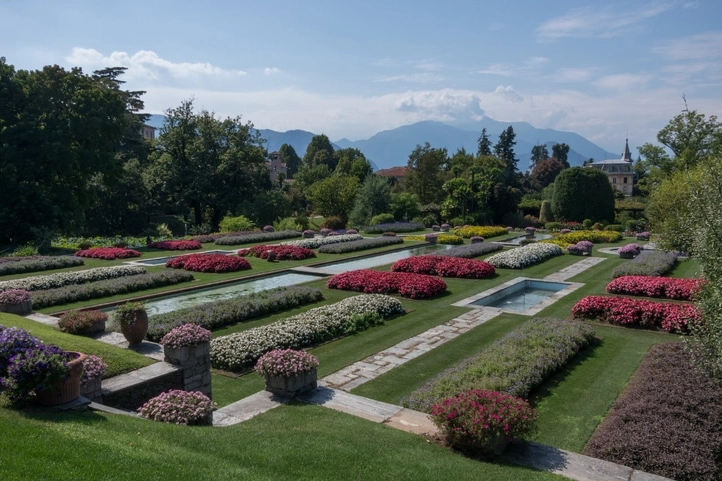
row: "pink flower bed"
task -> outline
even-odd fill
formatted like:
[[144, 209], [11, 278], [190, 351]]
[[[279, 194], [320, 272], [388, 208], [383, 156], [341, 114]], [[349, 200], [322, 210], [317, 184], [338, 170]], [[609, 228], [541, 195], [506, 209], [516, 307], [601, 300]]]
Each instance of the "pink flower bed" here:
[[444, 277], [465, 278], [471, 278], [478, 279], [490, 277], [495, 274], [495, 268], [490, 264], [483, 261], [445, 256], [425, 255], [398, 260], [393, 264], [391, 270], [395, 272], [406, 272], [430, 275], [436, 275]]
[[149, 243], [147, 247], [160, 249], [165, 250], [193, 250], [200, 249], [202, 246], [200, 242], [193, 240], [170, 240], [168, 241], [160, 241]]
[[615, 279], [607, 285], [606, 290], [611, 293], [618, 294], [672, 299], [679, 300], [691, 300], [696, 293], [700, 290], [704, 281], [702, 279], [690, 278], [676, 278], [645, 276], [623, 276]]
[[689, 323], [698, 323], [702, 321], [701, 314], [697, 307], [691, 304], [654, 302], [648, 300], [606, 296], [589, 296], [580, 300], [571, 310], [575, 318], [594, 319], [618, 325], [633, 327], [658, 328], [671, 333], [687, 333]]
[[239, 250], [238, 255], [242, 257], [249, 256], [257, 257], [263, 259], [268, 259], [268, 251], [273, 251], [276, 255], [275, 260], [303, 260], [309, 258], [315, 258], [316, 256], [315, 252], [311, 249], [289, 245], [260, 245], [249, 248]]
[[332, 276], [327, 283], [328, 288], [368, 293], [397, 294], [413, 299], [423, 299], [432, 297], [445, 291], [447, 286], [443, 280], [437, 277], [419, 274], [400, 272], [386, 272], [363, 269], [350, 271]]
[[221, 254], [211, 254], [198, 253], [194, 254], [183, 255], [166, 262], [165, 266], [170, 268], [183, 269], [188, 271], [221, 273], [228, 272], [232, 272], [251, 269], [250, 263], [245, 259], [239, 257]]
[[107, 260], [131, 258], [136, 257], [140, 257], [141, 253], [137, 250], [114, 247], [98, 247], [77, 251], [73, 256]]

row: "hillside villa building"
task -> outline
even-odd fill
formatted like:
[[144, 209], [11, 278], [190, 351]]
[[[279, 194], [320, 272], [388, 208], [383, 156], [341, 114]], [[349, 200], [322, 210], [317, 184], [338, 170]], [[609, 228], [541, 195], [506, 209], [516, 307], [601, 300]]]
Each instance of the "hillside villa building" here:
[[597, 168], [606, 174], [613, 188], [627, 196], [632, 195], [634, 185], [635, 175], [632, 168], [633, 164], [627, 138], [625, 142], [625, 149], [620, 159], [614, 159], [604, 160], [597, 162], [591, 161], [585, 162], [584, 166], [587, 167]]

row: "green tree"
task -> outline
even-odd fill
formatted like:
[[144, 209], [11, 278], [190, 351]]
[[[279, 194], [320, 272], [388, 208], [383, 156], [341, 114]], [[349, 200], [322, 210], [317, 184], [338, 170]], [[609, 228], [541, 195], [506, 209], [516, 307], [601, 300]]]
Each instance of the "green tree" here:
[[262, 168], [265, 164], [265, 151], [260, 135], [250, 122], [242, 123], [240, 117], [218, 120], [212, 113], [205, 110], [195, 113], [192, 100], [184, 100], [178, 108], [166, 110], [166, 121], [157, 140], [157, 159], [164, 168], [158, 172], [165, 177], [163, 192], [182, 210], [189, 209], [193, 212], [195, 226], [207, 222], [214, 228], [225, 215], [242, 215], [241, 206], [261, 191], [271, 189], [270, 179], [266, 170]]
[[121, 92], [117, 83], [101, 77], [85, 75], [79, 67], [68, 71], [58, 66], [47, 66], [38, 71], [17, 71], [0, 56], [0, 159], [0, 174], [7, 185], [0, 195], [0, 243], [24, 242], [32, 239], [37, 231], [75, 233], [83, 230], [85, 210], [94, 202], [92, 181], [100, 176], [114, 180], [122, 172], [122, 159], [117, 155], [129, 124], [126, 107], [127, 96]]
[[407, 167], [407, 174], [405, 180], [406, 190], [417, 195], [421, 204], [426, 204], [437, 203], [442, 201], [444, 197], [442, 186], [448, 174], [444, 169], [448, 161], [447, 150], [432, 148], [427, 141], [424, 146], [417, 145], [415, 149], [409, 156]]
[[338, 162], [338, 158], [334, 155], [335, 153], [334, 149], [328, 137], [324, 133], [313, 137], [307, 147], [306, 152], [303, 158], [303, 165], [310, 168], [320, 165], [326, 165], [331, 173], [334, 171]]
[[511, 125], [500, 134], [498, 142], [494, 146], [494, 155], [504, 162], [505, 166], [504, 173], [505, 182], [510, 185], [516, 185], [517, 183], [515, 177], [518, 172], [517, 163], [518, 165], [518, 160], [515, 155], [514, 146], [516, 144], [515, 137], [515, 133]]
[[287, 172], [287, 179], [293, 179], [298, 170], [301, 166], [302, 160], [298, 155], [295, 150], [290, 144], [285, 143], [280, 147], [279, 151], [282, 161], [286, 164]]
[[533, 168], [540, 162], [545, 160], [549, 158], [549, 154], [546, 145], [542, 144], [540, 145], [536, 145], [532, 147], [531, 154], [531, 167]]
[[337, 159], [336, 169], [334, 170], [334, 174], [339, 175], [353, 175], [357, 177], [362, 184], [367, 176], [371, 174], [373, 170], [370, 163], [359, 149], [354, 148], [338, 149], [334, 154]]
[[481, 132], [480, 136], [477, 142], [477, 157], [488, 156], [492, 155], [492, 147], [491, 142], [487, 134], [486, 128], [483, 128]]
[[408, 192], [396, 192], [391, 194], [390, 211], [396, 219], [408, 221], [417, 217], [420, 213], [420, 206], [418, 198], [415, 194]]
[[554, 218], [560, 221], [581, 221], [585, 219], [591, 219], [595, 221], [606, 221], [611, 223], [614, 219], [614, 211], [615, 203], [613, 190], [605, 174], [599, 169], [579, 167], [574, 167], [563, 170], [557, 177], [554, 184], [554, 192], [552, 200], [552, 210]]
[[722, 125], [717, 121], [717, 117], [712, 115], [708, 118], [694, 110], [688, 110], [685, 99], [685, 108], [682, 113], [676, 116], [658, 133], [657, 138], [659, 142], [671, 150], [674, 155], [677, 168], [684, 169], [693, 167], [701, 160], [714, 153], [722, 153], [718, 150], [722, 136]]
[[563, 164], [565, 169], [570, 167], [568, 160], [568, 155], [570, 148], [569, 144], [563, 143], [557, 143], [552, 146], [552, 158], [557, 160]]
[[353, 208], [349, 216], [349, 221], [351, 225], [359, 227], [366, 225], [372, 217], [378, 214], [390, 212], [391, 196], [391, 189], [386, 179], [373, 175], [368, 175], [359, 189], [355, 199]]
[[307, 197], [311, 203], [315, 212], [325, 217], [336, 216], [342, 219], [345, 223], [348, 219], [349, 214], [353, 207], [359, 184], [358, 178], [351, 176], [331, 176], [310, 186], [308, 190]]

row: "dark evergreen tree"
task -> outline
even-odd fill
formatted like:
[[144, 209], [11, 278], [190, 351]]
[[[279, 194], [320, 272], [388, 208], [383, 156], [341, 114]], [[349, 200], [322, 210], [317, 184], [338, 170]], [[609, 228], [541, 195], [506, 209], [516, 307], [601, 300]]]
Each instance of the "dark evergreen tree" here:
[[480, 136], [478, 140], [478, 144], [477, 155], [478, 157], [483, 156], [487, 156], [492, 155], [492, 149], [491, 142], [488, 136], [485, 128], [483, 128]]
[[536, 145], [532, 148], [531, 153], [531, 167], [532, 169], [540, 162], [549, 158], [549, 154], [546, 145], [542, 144], [540, 145]]
[[279, 151], [282, 161], [286, 164], [287, 174], [287, 179], [293, 179], [301, 165], [302, 159], [298, 155], [295, 150], [290, 144], [285, 143], [280, 147]]
[[500, 134], [498, 142], [494, 146], [494, 155], [504, 162], [505, 166], [504, 176], [507, 183], [511, 185], [517, 185], [516, 176], [518, 172], [517, 164], [518, 160], [515, 155], [514, 146], [516, 144], [514, 131], [511, 125]]
[[554, 191], [552, 199], [552, 212], [555, 219], [561, 221], [575, 221], [580, 222], [586, 219], [590, 219], [595, 222], [600, 221], [613, 222], [615, 205], [614, 192], [606, 175], [600, 169], [585, 167], [574, 167], [562, 171], [557, 177], [554, 184]]
[[570, 148], [566, 143], [557, 143], [552, 146], [552, 158], [553, 158], [561, 162], [564, 166], [565, 169], [570, 167], [568, 160], [568, 155]]

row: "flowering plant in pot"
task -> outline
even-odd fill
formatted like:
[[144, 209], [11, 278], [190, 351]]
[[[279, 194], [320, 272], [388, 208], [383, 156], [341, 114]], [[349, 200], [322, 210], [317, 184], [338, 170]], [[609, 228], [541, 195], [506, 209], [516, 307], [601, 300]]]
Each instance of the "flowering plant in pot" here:
[[198, 345], [204, 342], [210, 342], [212, 335], [210, 331], [197, 324], [191, 323], [187, 323], [172, 329], [160, 339], [160, 344], [172, 348], [178, 348], [194, 346]]
[[130, 345], [138, 344], [142, 342], [148, 330], [148, 317], [144, 305], [140, 302], [128, 302], [117, 307], [114, 313], [114, 319], [119, 325], [122, 333]]
[[101, 380], [107, 371], [107, 365], [102, 358], [94, 355], [87, 355], [83, 362], [83, 371], [81, 377], [81, 385], [85, 385], [97, 380]]
[[255, 366], [255, 370], [266, 379], [266, 390], [280, 395], [293, 395], [301, 392], [305, 392], [316, 388], [318, 360], [315, 356], [305, 351], [290, 349], [277, 349], [268, 352], [259, 358]]
[[536, 413], [525, 400], [502, 392], [483, 390], [471, 390], [443, 400], [431, 407], [431, 419], [443, 432], [447, 444], [463, 452], [484, 457], [488, 457], [501, 454], [509, 442], [523, 435], [531, 433], [535, 430]]
[[32, 309], [31, 292], [23, 289], [10, 289], [0, 292], [0, 311], [20, 315], [25, 315], [30, 313]]
[[58, 321], [58, 326], [62, 332], [73, 334], [85, 335], [104, 330], [108, 317], [107, 313], [97, 310], [72, 310], [64, 313]]

